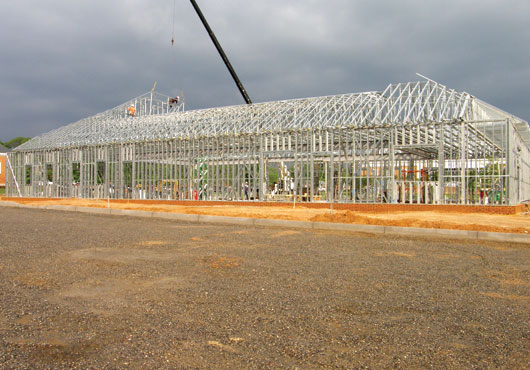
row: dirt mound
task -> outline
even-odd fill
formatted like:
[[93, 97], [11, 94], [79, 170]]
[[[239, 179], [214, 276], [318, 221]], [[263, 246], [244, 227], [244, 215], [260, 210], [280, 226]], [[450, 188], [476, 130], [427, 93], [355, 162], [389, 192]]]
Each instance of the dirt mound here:
[[[318, 215], [311, 218], [311, 221], [320, 222], [348, 223], [355, 224], [374, 225], [423, 228], [446, 229], [481, 231], [492, 232], [515, 233], [528, 233], [530, 229], [530, 218], [527, 217], [523, 219], [525, 225], [517, 225], [515, 221], [513, 226], [505, 225], [506, 221], [499, 224], [491, 224], [486, 220], [482, 223], [473, 223], [472, 220], [478, 215], [472, 215], [460, 216], [439, 214], [435, 216], [439, 219], [437, 220], [430, 220], [427, 213], [418, 217], [408, 217], [405, 215], [390, 215], [383, 217], [372, 212], [368, 214], [361, 214], [356, 212], [346, 211], [346, 212], [330, 214], [332, 213]], [[494, 223], [500, 216], [492, 215], [488, 217]], [[503, 216], [508, 218], [511, 216]]]

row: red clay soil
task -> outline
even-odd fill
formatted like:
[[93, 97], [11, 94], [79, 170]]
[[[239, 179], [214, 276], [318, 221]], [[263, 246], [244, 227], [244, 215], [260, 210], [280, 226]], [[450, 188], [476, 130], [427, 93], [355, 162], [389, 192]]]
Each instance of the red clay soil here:
[[11, 198], [3, 197], [2, 200], [32, 205], [71, 205], [75, 206], [124, 209], [191, 214], [217, 215], [222, 216], [329, 222], [443, 229], [451, 229], [530, 234], [530, 217], [527, 213], [526, 205], [510, 206], [455, 206], [379, 204], [333, 204], [333, 211], [329, 203], [301, 203], [253, 202], [184, 201], [132, 200], [110, 200], [62, 199], [28, 198]]
[[[513, 215], [522, 213], [530, 210], [526, 204], [521, 204], [513, 206], [507, 206], [503, 205], [499, 206], [463, 205], [436, 205], [414, 204], [354, 204], [334, 203], [331, 207], [330, 203], [296, 203], [295, 207], [314, 209], [324, 209], [345, 210], [363, 212], [385, 213], [404, 212], [418, 212], [431, 211], [447, 213], [477, 213], [505, 215]], [[159, 200], [139, 200], [117, 199], [109, 201], [114, 204], [157, 205], [194, 206], [234, 206], [257, 207], [280, 207], [293, 208], [293, 202], [265, 202], [253, 201], [249, 202], [241, 201], [193, 201]], [[47, 202], [52, 202], [63, 201], [65, 199], [47, 198], [18, 198], [0, 197], [0, 200], [15, 201], [20, 203]], [[70, 201], [84, 201], [84, 199], [74, 198], [65, 200]], [[108, 202], [105, 198], [100, 201]]]

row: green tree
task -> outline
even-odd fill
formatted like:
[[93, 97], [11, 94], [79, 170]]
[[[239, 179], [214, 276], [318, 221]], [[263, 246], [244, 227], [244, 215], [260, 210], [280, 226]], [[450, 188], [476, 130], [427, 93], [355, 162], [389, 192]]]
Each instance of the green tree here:
[[15, 138], [10, 140], [6, 142], [2, 143], [6, 148], [11, 149], [16, 147], [26, 142], [32, 138], [26, 137], [17, 137]]
[[276, 183], [277, 183], [280, 176], [280, 172], [279, 168], [273, 166], [269, 166], [268, 169], [268, 181], [269, 185]]

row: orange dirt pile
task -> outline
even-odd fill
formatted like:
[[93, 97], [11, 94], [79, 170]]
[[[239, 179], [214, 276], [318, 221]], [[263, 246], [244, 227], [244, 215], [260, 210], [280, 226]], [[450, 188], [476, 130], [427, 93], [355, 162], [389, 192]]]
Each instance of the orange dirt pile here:
[[317, 208], [310, 205], [297, 204], [294, 208], [292, 204], [268, 204], [264, 206], [252, 204], [222, 202], [209, 204], [205, 202], [134, 202], [97, 200], [75, 199], [33, 199], [3, 198], [3, 200], [17, 202], [35, 206], [50, 205], [67, 205], [74, 206], [124, 209], [149, 211], [236, 217], [263, 218], [288, 220], [330, 222], [375, 225], [427, 228], [450, 229], [530, 234], [530, 215], [524, 214], [496, 214], [494, 209], [491, 213], [483, 210], [479, 213], [458, 212], [458, 207], [451, 208], [449, 213], [446, 208], [426, 208], [422, 211], [412, 207], [410, 211], [403, 211], [403, 207], [388, 205], [379, 211], [372, 209], [361, 211], [356, 211], [340, 209], [340, 205], [335, 205], [335, 209], [331, 211], [328, 204], [319, 204]]
[[235, 258], [228, 257], [210, 256], [202, 259], [203, 263], [207, 264], [210, 268], [215, 269], [229, 269], [234, 268], [239, 266], [239, 260]]
[[312, 221], [334, 222], [375, 225], [426, 228], [468, 230], [493, 232], [516, 233], [530, 233], [530, 217], [523, 215], [501, 215], [479, 214], [450, 214], [439, 212], [430, 211], [422, 212], [398, 212], [391, 214], [380, 214], [353, 212], [348, 211], [339, 213], [320, 215], [313, 217]]

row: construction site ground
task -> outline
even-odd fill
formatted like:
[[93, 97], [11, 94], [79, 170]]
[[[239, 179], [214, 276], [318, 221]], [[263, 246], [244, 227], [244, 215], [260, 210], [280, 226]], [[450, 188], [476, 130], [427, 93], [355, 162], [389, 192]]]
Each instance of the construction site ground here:
[[381, 236], [334, 231], [205, 223], [26, 208], [0, 207], [0, 369], [263, 369], [444, 368], [451, 369], [528, 368], [530, 322], [527, 315], [530, 310], [530, 249], [526, 244], [458, 241]]
[[447, 229], [526, 234], [530, 233], [530, 216], [523, 206], [507, 207], [484, 206], [480, 207], [459, 206], [455, 205], [445, 206], [377, 205], [352, 205], [320, 203], [319, 204], [287, 203], [227, 202], [205, 202], [183, 201], [177, 202], [157, 201], [62, 199], [12, 198], [2, 197], [2, 201], [14, 201], [22, 204], [38, 206], [54, 204], [59, 205], [123, 209], [157, 212], [170, 212], [174, 213], [237, 217], [258, 218], [303, 221], [334, 222], [340, 223], [441, 229]]

